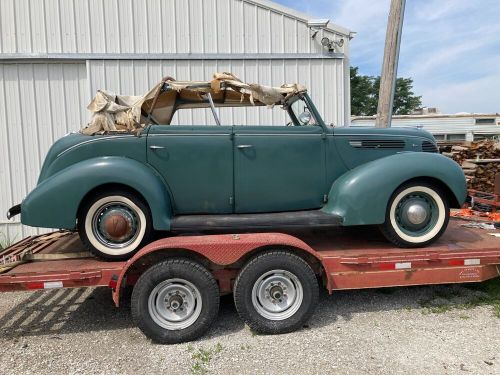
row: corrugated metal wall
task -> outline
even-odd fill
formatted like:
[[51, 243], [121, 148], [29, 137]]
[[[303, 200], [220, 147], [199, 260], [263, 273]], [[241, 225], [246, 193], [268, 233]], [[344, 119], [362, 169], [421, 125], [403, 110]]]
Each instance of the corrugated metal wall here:
[[19, 203], [36, 184], [42, 161], [48, 149], [54, 140], [71, 131], [77, 130], [87, 117], [84, 106], [87, 81], [85, 63], [23, 63], [21, 64], [0, 64], [0, 210], [0, 243], [3, 235], [17, 239], [38, 232], [35, 228], [25, 227], [15, 222], [8, 225], [5, 216], [6, 210], [15, 203]]
[[[210, 53], [304, 53], [325, 51], [318, 42], [324, 34], [336, 39], [341, 37], [329, 32], [320, 32], [315, 41], [311, 39], [305, 18], [297, 12], [283, 13], [279, 5], [267, 1], [235, 0], [72, 0], [0, 0], [0, 22], [1, 28], [0, 53]], [[337, 27], [342, 34], [349, 31]]]
[[[324, 120], [328, 123], [342, 124], [342, 120], [345, 116], [344, 109], [344, 79], [343, 60], [329, 59], [322, 60], [292, 59], [274, 60], [223, 60], [172, 61], [124, 60], [117, 61], [101, 60], [96, 60], [89, 62], [90, 84], [93, 92], [99, 88], [105, 87], [112, 91], [130, 94], [142, 94], [159, 81], [159, 77], [172, 76], [181, 79], [203, 80], [210, 76], [217, 71], [227, 71], [232, 72], [248, 82], [264, 82], [271, 85], [280, 85], [284, 82], [299, 82], [307, 86]], [[223, 112], [231, 117], [223, 119], [224, 124], [267, 124], [282, 125], [287, 122], [285, 112], [261, 108], [238, 108]], [[196, 110], [187, 110], [179, 111], [174, 118], [173, 124], [214, 124], [212, 115], [208, 109], [206, 111]]]
[[[4, 136], [0, 138], [0, 243], [3, 235], [16, 240], [39, 230], [22, 226], [16, 221], [7, 222], [3, 215], [11, 205], [18, 203], [35, 185], [44, 156], [53, 141], [68, 132], [77, 130], [88, 121], [86, 106], [96, 89], [104, 88], [125, 94], [142, 94], [163, 77], [169, 75], [181, 79], [207, 80], [215, 71], [230, 71], [247, 81], [279, 86], [285, 82], [300, 82], [308, 87], [326, 121], [345, 125], [349, 120], [348, 50], [349, 46], [349, 31], [337, 26], [330, 30], [322, 31], [312, 40], [306, 16], [265, 0], [0, 0], [0, 131]], [[251, 123], [284, 124], [284, 112], [259, 108], [225, 111], [223, 121], [227, 123], [244, 124]], [[213, 123], [211, 113], [199, 111], [186, 111], [177, 118], [178, 122], [189, 124]], [[324, 51], [319, 42], [324, 35], [335, 41], [343, 38], [345, 43], [335, 56], [321, 56]]]

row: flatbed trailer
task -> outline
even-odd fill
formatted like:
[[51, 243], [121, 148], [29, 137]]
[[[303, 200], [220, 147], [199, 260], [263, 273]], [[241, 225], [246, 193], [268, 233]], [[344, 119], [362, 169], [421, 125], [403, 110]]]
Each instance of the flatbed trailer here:
[[[133, 286], [132, 301], [132, 314], [137, 324], [147, 336], [158, 342], [171, 343], [192, 340], [204, 333], [216, 317], [220, 295], [234, 293], [238, 313], [253, 330], [266, 333], [288, 332], [301, 327], [312, 314], [317, 300], [317, 288], [320, 283], [331, 293], [336, 290], [419, 285], [479, 282], [500, 276], [500, 238], [490, 234], [488, 230], [464, 227], [461, 220], [452, 220], [443, 237], [430, 247], [414, 249], [396, 248], [386, 241], [372, 228], [333, 228], [282, 233], [251, 233], [181, 236], [160, 239], [144, 247], [129, 260], [116, 262], [101, 260], [86, 252], [76, 233], [59, 232], [27, 238], [0, 252], [0, 292], [45, 289], [85, 287], [110, 287], [115, 305], [119, 305], [122, 292], [126, 286]], [[308, 272], [317, 278], [311, 283], [307, 278]]]

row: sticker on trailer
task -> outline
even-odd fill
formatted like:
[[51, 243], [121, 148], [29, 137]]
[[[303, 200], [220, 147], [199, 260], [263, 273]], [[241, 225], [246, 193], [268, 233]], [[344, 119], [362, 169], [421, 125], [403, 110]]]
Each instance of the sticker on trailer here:
[[395, 263], [395, 269], [411, 269], [411, 262], [403, 262], [401, 263]]
[[480, 263], [480, 259], [465, 259], [464, 261], [464, 265], [468, 266], [473, 265], [479, 265]]
[[53, 282], [44, 282], [43, 284], [43, 288], [46, 289], [52, 289], [63, 288], [63, 282], [61, 281], [55, 281]]

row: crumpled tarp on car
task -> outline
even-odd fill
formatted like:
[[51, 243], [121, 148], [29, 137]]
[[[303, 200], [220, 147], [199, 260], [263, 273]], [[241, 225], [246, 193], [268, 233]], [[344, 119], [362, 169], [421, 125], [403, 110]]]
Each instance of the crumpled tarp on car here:
[[166, 77], [152, 88], [149, 92], [142, 96], [131, 96], [119, 95], [100, 89], [87, 108], [92, 114], [90, 122], [81, 132], [88, 135], [101, 134], [107, 132], [136, 132], [151, 123], [156, 124], [169, 125], [176, 110], [184, 108], [206, 108], [210, 106], [206, 94], [210, 93], [215, 107], [227, 106], [232, 107], [258, 105], [265, 105], [269, 106], [282, 105], [289, 97], [306, 91], [305, 87], [299, 84], [285, 84], [280, 87], [272, 87], [255, 84], [247, 84], [231, 73], [214, 73], [212, 81], [177, 81], [170, 77]]

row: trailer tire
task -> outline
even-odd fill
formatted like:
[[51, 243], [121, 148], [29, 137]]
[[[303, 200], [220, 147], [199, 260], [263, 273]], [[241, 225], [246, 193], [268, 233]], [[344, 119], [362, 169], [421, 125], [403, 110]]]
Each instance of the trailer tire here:
[[211, 273], [205, 268], [196, 262], [182, 258], [173, 258], [154, 265], [142, 274], [133, 289], [131, 303], [132, 316], [135, 323], [148, 338], [160, 344], [172, 344], [195, 340], [204, 334], [210, 327], [218, 315], [219, 305], [219, 289], [216, 281]]
[[307, 320], [311, 317], [316, 307], [319, 296], [319, 287], [315, 274], [307, 262], [298, 256], [288, 251], [276, 250], [258, 255], [249, 261], [240, 272], [235, 282], [234, 291], [234, 301], [239, 315], [253, 331], [265, 334], [276, 334], [292, 332], [302, 327]]

